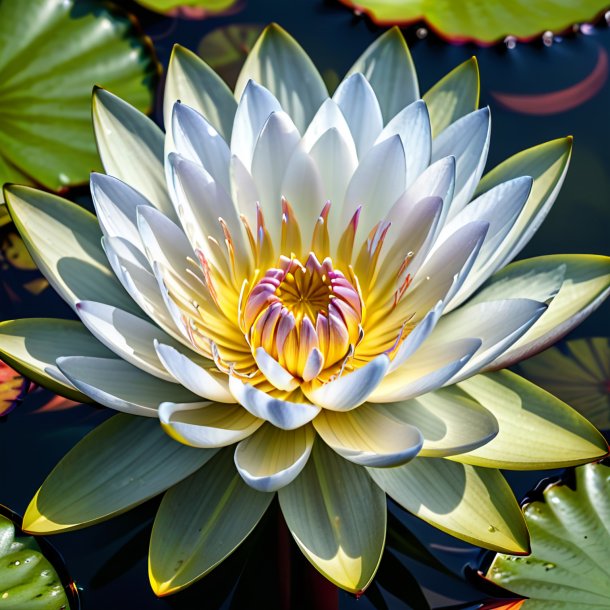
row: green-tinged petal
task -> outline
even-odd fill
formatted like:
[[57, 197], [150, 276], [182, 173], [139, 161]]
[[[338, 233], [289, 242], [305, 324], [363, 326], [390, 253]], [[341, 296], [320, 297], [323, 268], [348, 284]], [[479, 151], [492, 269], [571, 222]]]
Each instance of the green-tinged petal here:
[[208, 461], [215, 451], [186, 447], [168, 437], [155, 420], [119, 414], [99, 426], [82, 439], [56, 466], [33, 498], [24, 517], [24, 530], [36, 534], [73, 530], [99, 522], [121, 513], [157, 495], [190, 475]]
[[179, 100], [183, 103], [199, 111], [218, 132], [229, 142], [237, 104], [231, 91], [221, 78], [200, 58], [190, 51], [179, 45], [175, 45], [170, 59], [164, 93], [164, 121], [167, 128], [171, 123], [171, 115], [174, 103]]
[[226, 448], [220, 452], [204, 467], [168, 491], [161, 502], [153, 527], [149, 557], [149, 577], [154, 592], [160, 596], [172, 594], [188, 586], [208, 573], [236, 549], [250, 533], [263, 515], [273, 498], [273, 494], [258, 492], [245, 484], [235, 469], [232, 448]]
[[435, 137], [451, 124], [460, 118], [472, 112], [478, 108], [480, 91], [480, 82], [478, 64], [475, 56], [457, 67], [440, 80], [427, 92], [422, 96], [428, 107], [433, 138]]
[[502, 267], [515, 258], [539, 228], [551, 208], [559, 193], [568, 169], [572, 148], [572, 136], [550, 141], [520, 152], [511, 157], [496, 167], [483, 177], [476, 190], [475, 197], [506, 181], [522, 176], [531, 176], [534, 180], [529, 197], [520, 215], [511, 230], [494, 256], [498, 261], [497, 266]]
[[293, 38], [277, 24], [271, 24], [263, 32], [247, 58], [238, 78], [235, 90], [235, 98], [239, 100], [249, 80], [253, 80], [267, 88], [278, 100], [283, 108], [290, 116], [299, 130], [303, 132], [324, 100], [329, 96], [323, 80], [310, 58]]
[[401, 467], [390, 469], [368, 469], [373, 480], [397, 502], [406, 509], [441, 530], [473, 544], [487, 548], [511, 553], [522, 554], [529, 552], [528, 533], [520, 508], [508, 484], [498, 470], [455, 463], [442, 458], [425, 458], [421, 457]]
[[423, 436], [423, 446], [418, 455], [428, 457], [442, 457], [470, 450], [485, 444], [495, 437], [498, 431], [498, 422], [492, 414], [455, 385], [435, 391], [427, 393], [413, 399], [394, 403], [375, 404], [375, 409], [417, 428]]
[[562, 348], [552, 347], [533, 358], [524, 361], [518, 366], [524, 376], [571, 406], [600, 429], [610, 429], [610, 394], [607, 389], [610, 378], [610, 339], [604, 337], [570, 340]]
[[123, 181], [146, 197], [149, 201], [167, 215], [173, 218], [174, 210], [166, 186], [164, 168], [164, 135], [161, 129], [148, 117], [129, 104], [104, 89], [96, 88], [93, 95], [92, 114], [98, 150], [106, 173]]
[[73, 387], [60, 373], [56, 365], [56, 359], [62, 356], [78, 355], [98, 357], [109, 357], [113, 354], [91, 335], [81, 322], [56, 319], [24, 319], [4, 322], [0, 324], [0, 358], [5, 361], [12, 367], [36, 383], [54, 392], [79, 402], [91, 402], [90, 398]]
[[603, 436], [585, 419], [570, 407], [544, 390], [509, 371], [500, 371], [493, 373], [480, 374], [457, 384], [493, 414], [499, 422], [499, 434], [492, 440], [478, 449], [450, 458], [459, 462], [488, 467], [522, 470], [554, 468], [580, 464], [600, 458], [607, 454], [608, 448]]
[[370, 45], [349, 70], [347, 76], [359, 72], [365, 76], [371, 85], [378, 99], [385, 125], [402, 109], [419, 98], [419, 90], [416, 71], [407, 45], [402, 34], [398, 28], [394, 27], [378, 38]]
[[543, 492], [543, 501], [537, 500], [526, 505], [523, 510], [531, 534], [532, 554], [526, 558], [497, 555], [488, 570], [487, 579], [516, 593], [529, 598], [523, 606], [524, 610], [599, 610], [610, 607], [610, 565], [608, 561], [610, 542], [610, 468], [601, 464], [589, 464], [576, 469], [575, 484], [562, 482], [547, 486]]
[[512, 264], [492, 276], [470, 303], [494, 300], [510, 293], [510, 298], [539, 298], [542, 285], [538, 280], [549, 286], [563, 274], [563, 280], [548, 308], [533, 326], [507, 350], [486, 368], [494, 370], [509, 366], [542, 350], [559, 339], [576, 326], [602, 303], [610, 293], [610, 257], [591, 255], [552, 255], [523, 260]]
[[109, 265], [101, 244], [101, 230], [94, 215], [68, 200], [26, 186], [8, 185], [4, 191], [7, 204], [12, 218], [34, 261], [53, 287], [73, 308], [78, 301], [91, 300], [117, 306], [133, 313], [141, 313], [135, 304], [119, 283]]
[[384, 546], [386, 526], [386, 507], [385, 494], [372, 482], [365, 469], [341, 458], [322, 442], [317, 441], [306, 466], [297, 479], [279, 491], [280, 505], [288, 526], [296, 542], [309, 561], [327, 578], [340, 587], [352, 592], [362, 591], [370, 584], [378, 567]]

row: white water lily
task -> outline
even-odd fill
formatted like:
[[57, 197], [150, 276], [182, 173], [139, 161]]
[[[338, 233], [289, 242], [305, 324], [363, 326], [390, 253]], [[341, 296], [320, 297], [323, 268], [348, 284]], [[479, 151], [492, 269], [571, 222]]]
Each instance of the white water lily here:
[[166, 136], [147, 118], [105, 90], [95, 91], [93, 112], [99, 148], [107, 175], [93, 174], [90, 184], [98, 218], [62, 199], [24, 187], [8, 186], [6, 198], [12, 217], [44, 275], [74, 309], [81, 322], [53, 320], [13, 321], [0, 325], [0, 352], [10, 365], [60, 393], [123, 411], [82, 440], [51, 473], [26, 511], [25, 530], [48, 533], [81, 527], [115, 515], [167, 490], [153, 527], [149, 577], [157, 595], [172, 593], [200, 578], [232, 552], [255, 526], [276, 493], [292, 537], [315, 567], [340, 587], [359, 592], [372, 581], [384, 547], [387, 493], [410, 512], [451, 534], [487, 548], [516, 553], [528, 552], [528, 535], [519, 506], [499, 469], [555, 468], [603, 457], [608, 446], [596, 430], [568, 406], [508, 371], [489, 373], [539, 350], [570, 329], [605, 299], [610, 288], [610, 258], [590, 256], [551, 256], [508, 264], [530, 239], [557, 196], [568, 165], [572, 140], [560, 139], [518, 154], [482, 178], [490, 139], [490, 112], [478, 105], [478, 71], [474, 60], [461, 65], [421, 98], [406, 43], [397, 28], [380, 37], [353, 66], [332, 97], [305, 52], [279, 26], [268, 27], [244, 64], [234, 95], [201, 59], [177, 46], [170, 63], [165, 94]]

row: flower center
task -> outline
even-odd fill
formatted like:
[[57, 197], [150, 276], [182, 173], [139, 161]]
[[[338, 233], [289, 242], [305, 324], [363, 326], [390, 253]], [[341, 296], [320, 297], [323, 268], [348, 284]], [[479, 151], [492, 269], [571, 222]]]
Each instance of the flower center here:
[[334, 269], [329, 258], [320, 263], [311, 252], [305, 264], [294, 258], [281, 257], [278, 267], [269, 269], [250, 292], [242, 311], [242, 326], [254, 355], [261, 347], [294, 376], [309, 381], [315, 378], [323, 371], [342, 362], [353, 350], [360, 337], [363, 311], [362, 301], [358, 289], [339, 271]]

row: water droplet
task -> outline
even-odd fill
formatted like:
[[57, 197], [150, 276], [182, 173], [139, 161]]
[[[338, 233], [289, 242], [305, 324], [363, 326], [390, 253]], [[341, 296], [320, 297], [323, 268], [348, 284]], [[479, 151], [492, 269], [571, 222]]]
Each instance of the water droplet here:
[[493, 533], [497, 531], [497, 528], [495, 526], [491, 525], [489, 525], [488, 528], [487, 528], [490, 533]]
[[422, 39], [426, 38], [428, 34], [428, 30], [426, 28], [422, 27], [421, 27], [416, 30], [416, 35], [418, 39]]
[[590, 35], [594, 34], [594, 28], [593, 24], [585, 23], [580, 26], [580, 32], [585, 35]]
[[509, 35], [504, 40], [505, 46], [509, 49], [513, 49], [516, 47], [517, 43], [517, 39], [513, 36]]
[[357, 17], [361, 17], [363, 15], [363, 11], [359, 9], [354, 9], [354, 15]]
[[607, 23], [610, 24], [610, 11], [607, 11], [604, 15], [604, 17]]
[[50, 571], [48, 570], [42, 570], [41, 572], [41, 576], [46, 577], [50, 575]]
[[8, 591], [7, 591], [3, 592], [3, 593], [1, 597], [2, 599], [6, 599], [10, 596], [9, 595]]
[[542, 40], [544, 45], [548, 47], [550, 47], [553, 43], [554, 39], [553, 32], [551, 31], [545, 31], [542, 36]]
[[553, 563], [548, 562], [550, 563], [545, 563], [544, 566], [545, 570], [548, 571], [555, 568], [557, 566]]

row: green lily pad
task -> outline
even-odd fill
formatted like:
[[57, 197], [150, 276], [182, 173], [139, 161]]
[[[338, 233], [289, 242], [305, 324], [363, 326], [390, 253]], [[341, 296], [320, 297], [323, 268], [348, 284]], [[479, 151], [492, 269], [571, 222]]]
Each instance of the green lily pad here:
[[203, 37], [198, 46], [198, 53], [214, 71], [218, 73], [230, 87], [234, 88], [240, 71], [249, 53], [265, 26], [254, 24], [235, 24], [217, 28]]
[[56, 571], [50, 562], [44, 556], [33, 537], [15, 537], [15, 525], [10, 519], [0, 514], [0, 610], [70, 610], [70, 605], [64, 587]]
[[608, 5], [607, 0], [581, 0], [577, 2], [567, 2], [563, 0], [547, 0], [543, 2], [533, 2], [529, 0], [513, 0], [509, 2], [502, 0], [462, 0], [458, 2], [449, 0], [339, 0], [356, 11], [366, 13], [372, 20], [381, 25], [404, 25], [423, 20], [440, 36], [452, 42], [465, 42], [472, 41], [484, 44], [490, 44], [501, 40], [507, 36], [512, 36], [521, 40], [529, 40], [546, 31], [560, 32], [565, 30], [575, 23], [593, 21]]
[[521, 370], [525, 376], [546, 390], [572, 406], [596, 426], [602, 429], [610, 429], [610, 338], [599, 338], [579, 339], [566, 342], [564, 350], [553, 347], [519, 364]]
[[564, 483], [551, 484], [543, 492], [543, 501], [536, 500], [522, 508], [531, 535], [532, 555], [525, 557], [497, 554], [485, 576], [493, 582], [521, 596], [529, 598], [523, 603], [522, 610], [599, 610], [610, 607], [610, 467], [597, 463], [575, 468], [575, 489]]
[[[139, 109], [145, 111], [150, 110], [158, 66], [148, 39], [141, 34], [129, 15], [94, 0], [29, 0], [26, 8], [21, 0], [3, 0], [0, 4], [0, 183], [39, 184], [50, 190], [62, 190], [69, 186], [86, 182], [91, 171], [101, 167], [95, 144], [91, 120], [91, 91], [95, 84], [103, 85]], [[4, 212], [0, 210], [0, 225], [5, 218]]]
[[239, 4], [239, 0], [135, 0], [141, 5], [149, 10], [169, 15], [190, 18], [202, 18], [224, 14]]

